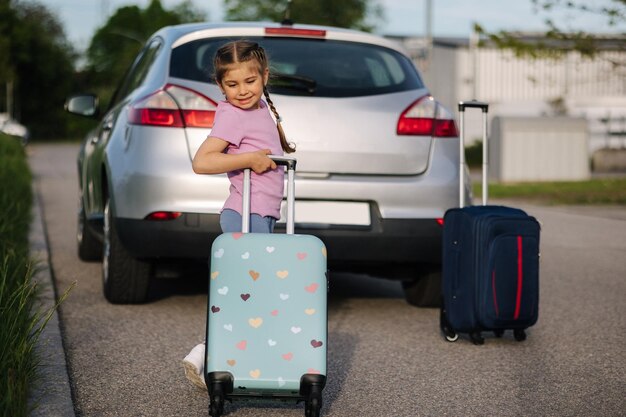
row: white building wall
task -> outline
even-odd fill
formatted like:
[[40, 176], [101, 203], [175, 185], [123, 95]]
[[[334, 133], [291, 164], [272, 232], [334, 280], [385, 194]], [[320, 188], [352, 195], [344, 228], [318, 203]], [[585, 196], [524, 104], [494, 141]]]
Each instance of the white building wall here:
[[490, 165], [489, 170], [489, 178], [501, 182], [534, 181], [572, 181], [589, 179], [590, 173], [587, 147], [588, 133], [586, 120], [581, 118], [559, 117], [498, 117], [494, 118], [493, 129], [488, 148]]

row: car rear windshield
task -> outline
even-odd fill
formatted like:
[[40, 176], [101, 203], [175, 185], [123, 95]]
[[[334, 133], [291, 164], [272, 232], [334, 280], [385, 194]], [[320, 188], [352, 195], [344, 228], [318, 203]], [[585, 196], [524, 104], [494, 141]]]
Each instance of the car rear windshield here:
[[[412, 62], [404, 55], [394, 50], [370, 44], [340, 41], [293, 38], [245, 38], [262, 44], [268, 54], [271, 66], [269, 88], [274, 93], [289, 95], [301, 95], [325, 97], [355, 97], [390, 93], [423, 88], [423, 84]], [[213, 82], [213, 58], [217, 49], [234, 38], [207, 38], [186, 43], [173, 49], [170, 64], [170, 76], [198, 81]]]

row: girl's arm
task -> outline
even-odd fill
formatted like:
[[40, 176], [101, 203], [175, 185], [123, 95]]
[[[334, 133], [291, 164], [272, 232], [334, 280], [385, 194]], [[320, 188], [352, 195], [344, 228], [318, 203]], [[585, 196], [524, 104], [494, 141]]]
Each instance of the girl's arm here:
[[247, 168], [251, 168], [255, 173], [260, 174], [268, 170], [276, 169], [276, 163], [267, 156], [272, 152], [268, 149], [238, 154], [226, 154], [224, 151], [230, 143], [221, 139], [213, 137], [208, 137], [199, 148], [192, 162], [192, 167], [195, 173], [200, 174], [218, 174]]

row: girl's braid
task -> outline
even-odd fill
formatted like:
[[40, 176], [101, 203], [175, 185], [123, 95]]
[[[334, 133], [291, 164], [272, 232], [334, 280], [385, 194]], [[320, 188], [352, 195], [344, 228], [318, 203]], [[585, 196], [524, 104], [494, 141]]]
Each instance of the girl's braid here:
[[267, 102], [270, 108], [276, 119], [276, 123], [280, 139], [282, 150], [287, 153], [291, 153], [295, 152], [295, 144], [287, 142], [286, 136], [282, 128], [281, 122], [281, 118], [274, 104], [270, 97], [269, 92], [266, 86], [264, 86], [263, 91]]
[[[278, 133], [280, 138], [281, 146], [284, 152], [289, 153], [295, 152], [295, 145], [287, 141], [286, 136], [282, 127], [281, 122], [281, 118], [273, 102], [270, 97], [269, 92], [266, 86], [264, 84], [263, 91], [264, 95], [269, 106], [276, 119]], [[262, 69], [268, 68], [268, 62], [266, 54], [264, 49], [260, 45], [256, 44], [256, 48], [253, 49], [252, 52], [255, 57], [258, 61]]]

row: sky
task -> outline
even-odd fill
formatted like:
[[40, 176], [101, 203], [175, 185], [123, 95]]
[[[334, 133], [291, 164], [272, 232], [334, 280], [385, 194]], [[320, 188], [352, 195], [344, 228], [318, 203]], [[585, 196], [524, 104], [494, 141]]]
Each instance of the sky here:
[[[590, 14], [573, 13], [566, 10], [551, 14], [535, 13], [531, 0], [432, 0], [432, 32], [435, 37], [469, 37], [474, 21], [489, 31], [505, 30], [528, 31], [539, 31], [547, 29], [543, 21], [548, 17], [553, 19], [561, 29], [582, 30], [593, 33], [626, 33], [626, 23], [616, 27], [607, 26], [606, 19]], [[55, 14], [63, 25], [68, 38], [78, 50], [84, 50], [88, 45], [95, 31], [105, 23], [109, 16], [122, 6], [135, 5], [146, 7], [150, 0], [36, 0]], [[426, 32], [426, 22], [425, 13], [427, 0], [374, 0], [384, 7], [386, 21], [378, 25], [376, 32], [382, 35], [398, 35], [423, 36]], [[195, 6], [206, 13], [209, 21], [219, 21], [223, 19], [223, 0], [192, 0]], [[179, 4], [182, 0], [161, 0], [163, 7], [167, 9]], [[600, 6], [610, 4], [611, 0], [589, 0], [587, 4]]]

